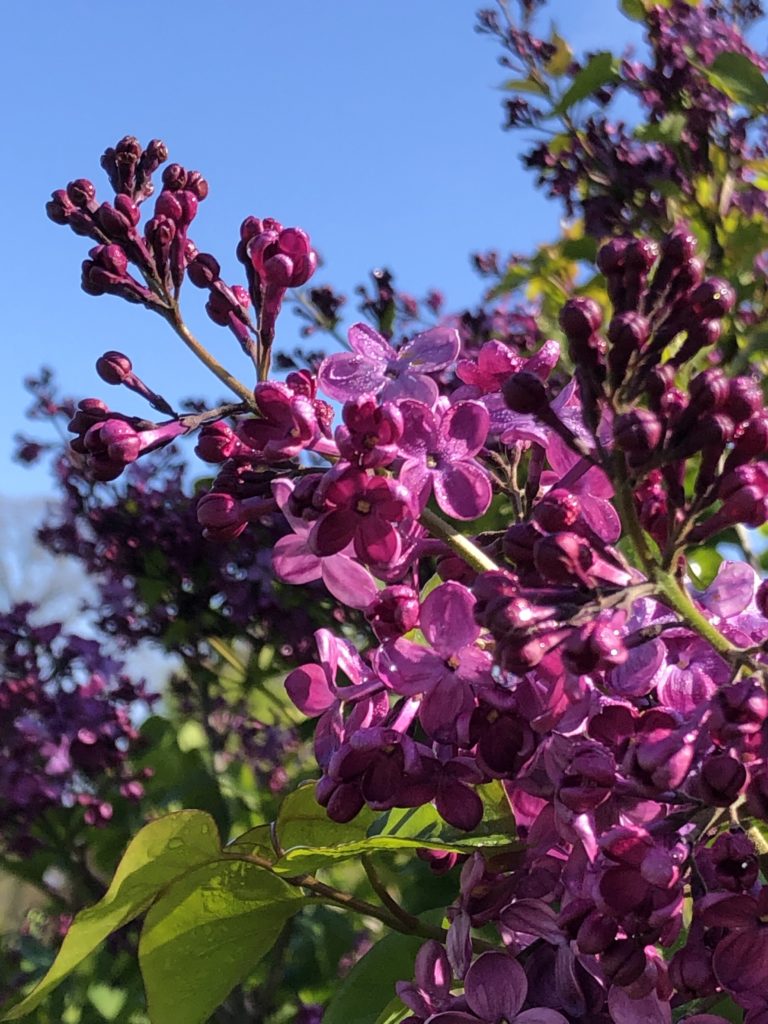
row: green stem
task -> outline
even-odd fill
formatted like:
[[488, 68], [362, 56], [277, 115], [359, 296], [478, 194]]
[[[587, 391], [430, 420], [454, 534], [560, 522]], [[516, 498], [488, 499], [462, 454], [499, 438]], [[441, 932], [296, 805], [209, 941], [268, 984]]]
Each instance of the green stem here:
[[226, 386], [251, 408], [255, 409], [253, 391], [225, 369], [215, 358], [193, 335], [179, 313], [178, 306], [175, 305], [168, 310], [167, 318], [176, 333], [201, 362]]
[[495, 571], [499, 568], [493, 560], [488, 556], [470, 539], [456, 530], [453, 526], [428, 509], [424, 509], [419, 520], [429, 531], [434, 536], [441, 539], [457, 554], [473, 568], [479, 572]]
[[687, 625], [705, 639], [722, 655], [731, 660], [735, 655], [743, 656], [744, 652], [729, 641], [699, 610], [686, 592], [672, 575], [655, 566], [651, 575], [658, 596], [681, 617]]

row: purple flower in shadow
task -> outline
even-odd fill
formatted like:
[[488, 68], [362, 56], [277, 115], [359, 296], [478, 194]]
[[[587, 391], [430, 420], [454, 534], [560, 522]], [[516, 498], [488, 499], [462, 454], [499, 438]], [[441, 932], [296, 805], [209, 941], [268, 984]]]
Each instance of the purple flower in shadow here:
[[278, 505], [294, 533], [278, 539], [273, 548], [273, 565], [276, 576], [282, 581], [296, 585], [304, 584], [321, 579], [330, 593], [342, 603], [355, 608], [366, 609], [377, 595], [378, 589], [372, 575], [353, 558], [350, 544], [339, 553], [326, 556], [317, 555], [309, 547], [308, 538], [312, 524], [305, 521], [289, 512], [288, 502], [295, 485], [293, 481], [282, 478], [272, 482], [272, 490]]

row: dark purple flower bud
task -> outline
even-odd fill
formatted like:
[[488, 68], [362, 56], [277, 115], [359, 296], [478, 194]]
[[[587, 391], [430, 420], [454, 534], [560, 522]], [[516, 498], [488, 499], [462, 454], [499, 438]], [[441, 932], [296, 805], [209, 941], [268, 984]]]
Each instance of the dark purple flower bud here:
[[535, 567], [547, 581], [554, 583], [566, 583], [573, 582], [574, 578], [584, 583], [590, 582], [587, 573], [595, 559], [589, 544], [581, 537], [574, 533], [565, 531], [559, 533], [542, 537], [534, 543], [533, 554]]
[[729, 380], [729, 389], [725, 406], [725, 410], [737, 423], [741, 423], [763, 410], [764, 404], [762, 390], [759, 384], [754, 378], [746, 376], [739, 376]]
[[659, 444], [662, 434], [662, 425], [658, 417], [649, 410], [639, 408], [620, 415], [614, 420], [614, 438], [617, 446], [630, 457], [630, 462], [634, 465], [640, 465], [649, 459]]
[[538, 376], [528, 371], [518, 371], [510, 376], [502, 387], [502, 393], [506, 404], [512, 411], [523, 414], [541, 415], [549, 411], [549, 401], [547, 389]]
[[760, 732], [768, 716], [768, 695], [758, 679], [749, 677], [737, 681], [727, 686], [720, 687], [712, 699], [710, 719], [708, 723], [710, 734], [717, 743], [724, 747], [739, 745], [744, 740]]
[[572, 755], [557, 789], [557, 796], [560, 802], [576, 814], [580, 814], [593, 811], [610, 797], [616, 780], [616, 765], [612, 754], [600, 745], [587, 741], [578, 746]]
[[755, 599], [757, 606], [764, 617], [768, 618], [768, 579], [764, 579], [760, 584], [756, 592]]
[[97, 360], [96, 369], [99, 376], [107, 383], [114, 385], [118, 385], [124, 382], [132, 373], [132, 364], [130, 359], [122, 353], [115, 351], [108, 351]]
[[241, 501], [226, 494], [216, 494], [212, 492], [202, 497], [198, 503], [198, 521], [203, 528], [204, 536], [217, 541], [228, 541], [240, 536], [248, 524], [248, 516]]
[[746, 798], [746, 807], [749, 814], [763, 821], [768, 820], [768, 770], [764, 770], [755, 772], [747, 789]]
[[75, 209], [74, 205], [69, 198], [65, 190], [58, 190], [53, 192], [51, 198], [46, 205], [46, 212], [48, 217], [57, 224], [63, 225], [68, 223], [72, 214]]
[[630, 240], [623, 238], [614, 238], [602, 246], [598, 253], [596, 264], [601, 273], [606, 276], [611, 276], [622, 272], [624, 265], [624, 255]]
[[209, 184], [199, 171], [188, 171], [185, 190], [189, 192], [199, 201], [203, 201], [209, 195]]
[[162, 181], [164, 189], [171, 192], [180, 191], [186, 187], [187, 177], [187, 172], [179, 163], [174, 163], [167, 166], [164, 170], [162, 176]]
[[739, 761], [727, 754], [715, 754], [706, 758], [702, 764], [699, 782], [700, 798], [710, 806], [727, 807], [735, 801], [746, 784], [747, 778], [746, 768]]
[[517, 566], [527, 567], [533, 565], [533, 548], [542, 535], [540, 530], [531, 522], [525, 523], [514, 523], [506, 530], [503, 540], [503, 549], [505, 557]]
[[559, 323], [569, 340], [574, 339], [586, 339], [598, 330], [602, 323], [602, 312], [598, 302], [585, 296], [567, 301], [559, 315]]
[[380, 591], [370, 606], [366, 609], [365, 615], [379, 641], [393, 640], [415, 628], [419, 620], [419, 596], [411, 587], [404, 585], [388, 586]]
[[573, 630], [563, 646], [562, 652], [564, 664], [577, 675], [585, 675], [600, 670], [605, 670], [625, 662], [629, 656], [621, 633], [625, 617], [623, 613], [604, 612], [594, 621]]
[[619, 384], [623, 379], [630, 360], [633, 354], [642, 352], [650, 335], [650, 326], [647, 318], [634, 311], [627, 311], [614, 316], [610, 323], [607, 336], [611, 346], [608, 355], [608, 366], [615, 384]]
[[706, 319], [713, 318], [721, 318], [732, 310], [736, 301], [735, 291], [729, 283], [719, 278], [711, 278], [701, 283], [689, 296], [689, 300], [700, 316]]
[[689, 388], [691, 399], [691, 407], [695, 407], [697, 411], [717, 411], [724, 406], [728, 398], [730, 390], [730, 382], [721, 369], [713, 368], [702, 372], [692, 379]]
[[730, 469], [745, 462], [765, 455], [768, 450], [768, 411], [762, 410], [751, 416], [743, 425], [734, 438], [733, 449], [725, 463], [724, 473], [728, 473]]

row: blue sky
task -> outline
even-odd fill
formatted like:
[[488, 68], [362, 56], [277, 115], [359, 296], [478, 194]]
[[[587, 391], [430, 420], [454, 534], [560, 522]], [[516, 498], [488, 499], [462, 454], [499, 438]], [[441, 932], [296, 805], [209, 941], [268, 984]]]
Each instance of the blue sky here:
[[[401, 287], [418, 295], [433, 285], [445, 291], [450, 308], [474, 302], [482, 289], [467, 260], [472, 250], [525, 251], [557, 230], [558, 209], [535, 192], [532, 177], [519, 166], [520, 136], [502, 133], [499, 83], [504, 77], [493, 42], [473, 32], [475, 0], [230, 0], [222, 4], [136, 0], [131, 6], [71, 0], [65, 4], [15, 3], [5, 13], [0, 62], [6, 159], [2, 162], [3, 236], [0, 259], [3, 288], [0, 424], [0, 495], [44, 494], [50, 488], [43, 470], [25, 470], [12, 464], [10, 436], [21, 427], [27, 399], [20, 380], [45, 362], [54, 368], [67, 394], [98, 395], [125, 411], [144, 412], [98, 379], [92, 365], [104, 349], [122, 349], [151, 386], [173, 398], [221, 392], [156, 316], [112, 297], [91, 298], [79, 290], [79, 268], [89, 243], [47, 220], [43, 206], [51, 191], [77, 176], [92, 178], [102, 199], [111, 198], [98, 156], [124, 134], [164, 138], [175, 161], [202, 171], [212, 187], [191, 232], [199, 248], [218, 255], [227, 281], [242, 280], [234, 255], [240, 221], [248, 214], [273, 217], [306, 228], [327, 263], [315, 280], [327, 280], [348, 295], [373, 266], [392, 266]], [[618, 49], [637, 32], [609, 0], [554, 0], [547, 11], [575, 47]], [[229, 333], [211, 324], [202, 311], [203, 292], [187, 287], [183, 302], [189, 322], [220, 359], [236, 372], [244, 361]], [[278, 328], [278, 343], [290, 348], [298, 339], [298, 321], [288, 311]]]

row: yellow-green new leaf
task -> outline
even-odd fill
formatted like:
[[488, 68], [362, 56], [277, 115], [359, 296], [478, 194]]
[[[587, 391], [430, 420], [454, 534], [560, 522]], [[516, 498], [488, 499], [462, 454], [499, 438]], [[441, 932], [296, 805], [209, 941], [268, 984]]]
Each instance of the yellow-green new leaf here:
[[144, 912], [165, 887], [191, 869], [220, 855], [219, 837], [213, 819], [203, 811], [188, 810], [168, 815], [145, 826], [129, 843], [106, 894], [97, 904], [80, 912], [75, 918], [49, 971], [30, 994], [0, 1017], [4, 1021], [18, 1020], [34, 1010], [57, 985], [84, 960], [113, 932]]
[[139, 962], [146, 990], [151, 1024], [202, 1024], [225, 999], [234, 987], [248, 976], [256, 965], [273, 946], [287, 920], [302, 906], [303, 900], [299, 892], [266, 870], [246, 861], [227, 859], [203, 865], [172, 884], [152, 907], [145, 919], [139, 946]]

